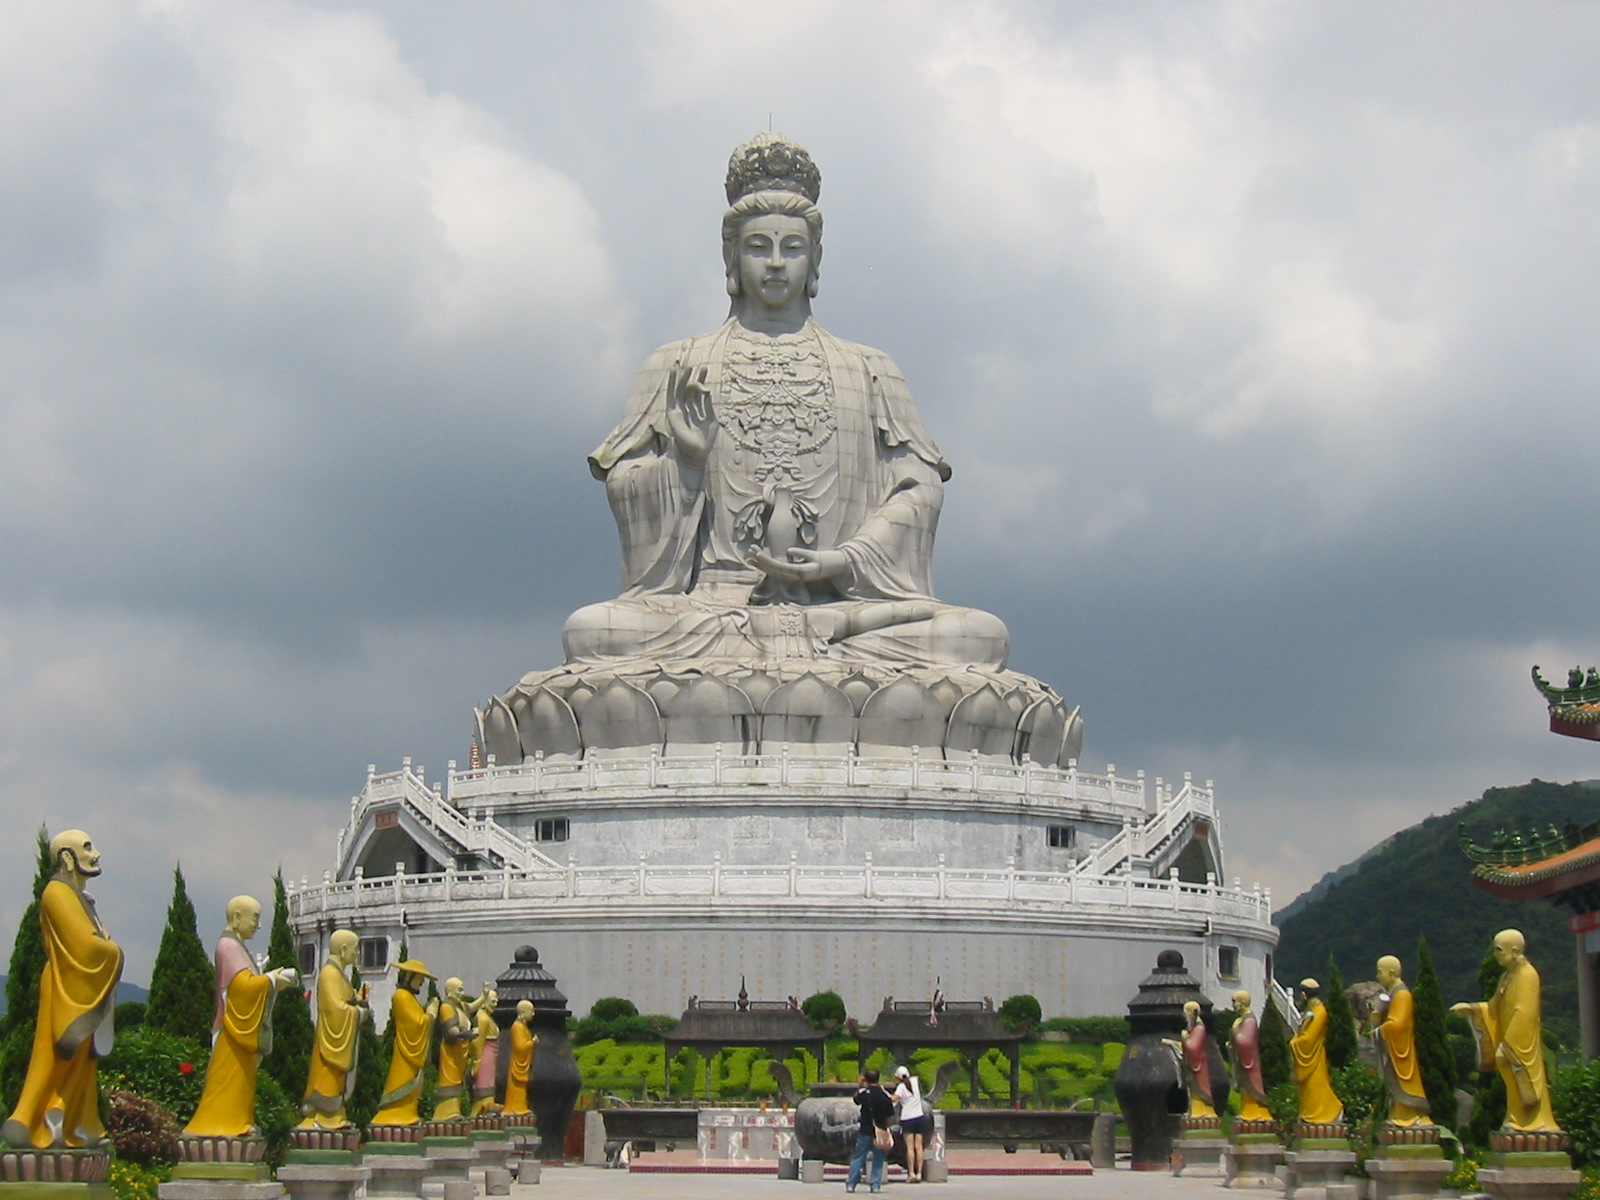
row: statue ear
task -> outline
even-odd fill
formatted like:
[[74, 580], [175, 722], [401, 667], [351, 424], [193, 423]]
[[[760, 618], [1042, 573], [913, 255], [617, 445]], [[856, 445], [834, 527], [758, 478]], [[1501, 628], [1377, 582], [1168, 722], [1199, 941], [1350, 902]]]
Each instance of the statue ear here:
[[736, 299], [741, 293], [741, 288], [738, 271], [736, 265], [730, 265], [725, 278], [725, 285], [728, 296]]

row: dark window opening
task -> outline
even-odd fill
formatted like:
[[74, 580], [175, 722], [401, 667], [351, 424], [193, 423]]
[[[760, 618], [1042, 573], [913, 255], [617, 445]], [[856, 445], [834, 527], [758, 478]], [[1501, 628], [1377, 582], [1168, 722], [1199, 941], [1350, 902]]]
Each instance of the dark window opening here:
[[1068, 825], [1049, 825], [1046, 829], [1048, 846], [1052, 848], [1070, 848], [1074, 845], [1075, 837], [1075, 827]]
[[535, 828], [535, 840], [539, 842], [563, 842], [569, 839], [570, 823], [568, 818], [563, 817], [543, 818], [537, 820]]
[[364, 972], [380, 972], [386, 970], [388, 965], [389, 941], [388, 937], [362, 938], [360, 944], [360, 970]]
[[1219, 976], [1225, 979], [1238, 979], [1238, 958], [1239, 952], [1237, 947], [1224, 945], [1218, 947], [1218, 970]]

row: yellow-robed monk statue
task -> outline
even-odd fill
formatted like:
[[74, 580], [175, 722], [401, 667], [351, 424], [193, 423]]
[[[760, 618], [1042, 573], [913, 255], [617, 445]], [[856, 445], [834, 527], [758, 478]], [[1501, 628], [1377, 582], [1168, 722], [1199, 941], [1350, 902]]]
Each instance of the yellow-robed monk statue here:
[[463, 992], [464, 984], [458, 977], [445, 980], [445, 998], [437, 1013], [441, 1033], [438, 1080], [435, 1094], [437, 1103], [432, 1119], [439, 1121], [465, 1119], [462, 1104], [470, 1044], [475, 1033], [475, 1025]]
[[378, 1111], [372, 1119], [373, 1125], [415, 1125], [420, 1121], [419, 1106], [432, 1026], [439, 1009], [439, 1001], [433, 1000], [425, 1007], [417, 1000], [423, 981], [436, 978], [420, 960], [408, 959], [396, 964], [397, 987], [391, 1004], [390, 1027], [393, 1031], [393, 1052]]
[[1342, 1105], [1332, 1087], [1326, 1053], [1327, 1009], [1321, 997], [1321, 986], [1315, 979], [1305, 979], [1300, 984], [1304, 1014], [1299, 1029], [1290, 1041], [1294, 1079], [1300, 1100], [1300, 1121], [1310, 1124], [1328, 1124], [1340, 1121], [1343, 1114]]
[[510, 1053], [507, 1067], [505, 1102], [501, 1111], [507, 1116], [529, 1115], [528, 1088], [532, 1073], [534, 1054], [540, 1039], [530, 1029], [535, 1010], [531, 1001], [525, 999], [518, 1001], [515, 1018], [509, 1030]]
[[1510, 928], [1494, 936], [1493, 955], [1504, 970], [1494, 996], [1487, 1002], [1453, 1004], [1452, 1011], [1467, 1017], [1476, 1038], [1481, 1070], [1497, 1069], [1505, 1084], [1508, 1102], [1503, 1130], [1518, 1132], [1558, 1131], [1559, 1127], [1553, 1115], [1550, 1088], [1543, 1054], [1540, 976], [1525, 955], [1526, 940], [1521, 932]]
[[1412, 992], [1402, 978], [1402, 964], [1396, 956], [1386, 955], [1376, 961], [1376, 976], [1388, 1000], [1374, 1017], [1373, 1037], [1380, 1052], [1381, 1073], [1391, 1098], [1391, 1106], [1387, 1124], [1395, 1126], [1431, 1125], [1429, 1101], [1425, 1090], [1415, 1040], [1415, 1007]]
[[225, 909], [227, 926], [215, 948], [216, 1003], [211, 1054], [200, 1102], [184, 1133], [199, 1136], [242, 1137], [255, 1133], [254, 1111], [259, 1062], [272, 1050], [271, 1014], [276, 993], [298, 983], [298, 971], [285, 967], [264, 974], [259, 972], [246, 944], [259, 928], [262, 905], [251, 896], [239, 895], [230, 900]]
[[27, 1072], [18, 1103], [0, 1131], [5, 1142], [15, 1148], [92, 1147], [104, 1139], [105, 1131], [99, 1115], [96, 1061], [110, 1052], [113, 1043], [115, 994], [123, 966], [123, 953], [98, 919], [93, 901], [83, 889], [87, 880], [101, 874], [100, 855], [85, 832], [73, 830], [56, 835], [48, 846], [56, 874], [46, 884], [38, 904], [46, 961], [40, 980], [36, 1028]]
[[299, 1128], [343, 1129], [350, 1125], [345, 1104], [354, 1087], [360, 1023], [367, 1007], [367, 986], [357, 995], [347, 976], [355, 961], [360, 938], [351, 930], [336, 930], [329, 938], [329, 959], [319, 973], [316, 991], [316, 1026], [307, 1086], [301, 1109], [303, 1117]]

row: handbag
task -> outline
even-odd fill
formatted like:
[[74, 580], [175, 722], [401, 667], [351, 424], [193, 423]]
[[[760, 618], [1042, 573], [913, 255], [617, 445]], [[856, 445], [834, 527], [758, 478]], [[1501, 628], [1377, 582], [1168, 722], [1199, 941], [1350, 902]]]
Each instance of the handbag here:
[[880, 1151], [889, 1151], [893, 1145], [893, 1135], [887, 1127], [875, 1126], [873, 1137], [873, 1149]]

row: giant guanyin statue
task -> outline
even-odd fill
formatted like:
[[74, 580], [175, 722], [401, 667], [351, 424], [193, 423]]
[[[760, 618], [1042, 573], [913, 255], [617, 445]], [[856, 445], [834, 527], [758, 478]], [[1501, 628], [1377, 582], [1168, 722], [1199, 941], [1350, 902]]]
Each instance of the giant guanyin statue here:
[[719, 329], [659, 348], [641, 367], [621, 421], [589, 458], [592, 473], [603, 482], [622, 542], [622, 593], [572, 614], [563, 630], [566, 666], [532, 674], [481, 713], [485, 746], [500, 759], [647, 747], [806, 743], [1001, 755], [1055, 763], [1076, 755], [1081, 725], [1048, 687], [1006, 668], [1010, 636], [999, 617], [939, 602], [932, 589], [932, 553], [949, 465], [922, 423], [902, 374], [887, 354], [832, 336], [812, 319], [822, 248], [819, 171], [803, 147], [765, 132], [735, 150], [728, 168], [722, 246], [731, 313]]

